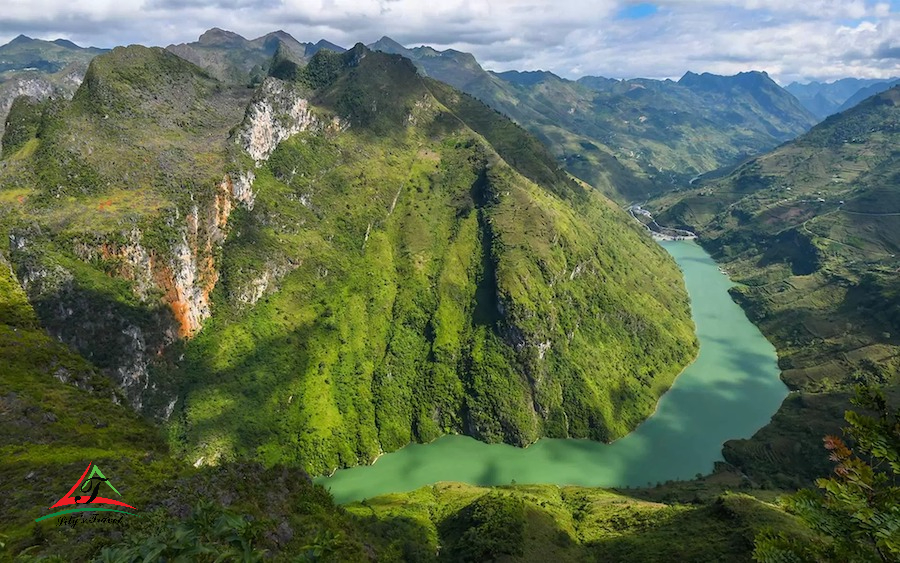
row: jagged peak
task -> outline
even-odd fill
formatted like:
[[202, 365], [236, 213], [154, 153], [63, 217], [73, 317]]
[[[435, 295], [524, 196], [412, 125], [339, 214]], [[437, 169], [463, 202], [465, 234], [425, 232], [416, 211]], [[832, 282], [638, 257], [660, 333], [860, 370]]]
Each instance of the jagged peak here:
[[204, 32], [198, 39], [198, 43], [205, 45], [218, 45], [240, 43], [247, 42], [247, 39], [237, 33], [214, 27]]
[[395, 53], [395, 52], [400, 53], [410, 51], [405, 46], [387, 36], [382, 36], [379, 40], [367, 46], [374, 51], [381, 51]]
[[322, 50], [326, 50], [338, 53], [342, 53], [347, 51], [347, 49], [323, 39], [321, 39], [314, 44], [307, 44], [306, 49], [305, 56], [310, 57]]

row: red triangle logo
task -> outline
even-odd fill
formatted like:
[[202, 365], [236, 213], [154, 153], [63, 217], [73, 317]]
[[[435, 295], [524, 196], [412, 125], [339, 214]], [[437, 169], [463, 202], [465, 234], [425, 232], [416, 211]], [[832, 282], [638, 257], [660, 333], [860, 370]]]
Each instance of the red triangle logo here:
[[82, 475], [72, 488], [58, 501], [50, 507], [51, 509], [63, 506], [72, 505], [99, 504], [109, 504], [126, 507], [136, 510], [136, 508], [123, 502], [103, 497], [98, 496], [100, 486], [105, 482], [116, 494], [120, 493], [110, 484], [98, 467], [89, 462], [89, 464]]

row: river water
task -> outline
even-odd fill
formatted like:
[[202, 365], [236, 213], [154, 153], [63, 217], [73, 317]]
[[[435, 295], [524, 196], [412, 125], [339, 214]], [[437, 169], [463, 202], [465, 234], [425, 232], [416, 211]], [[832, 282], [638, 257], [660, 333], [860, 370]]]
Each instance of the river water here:
[[388, 493], [408, 491], [440, 481], [457, 481], [480, 485], [499, 485], [513, 482], [610, 487], [642, 486], [709, 473], [721, 458], [722, 444], [728, 439], [747, 438], [768, 422], [789, 392], [779, 378], [775, 349], [729, 297], [728, 288], [733, 285], [701, 247], [690, 241], [661, 242], [683, 270], [700, 345], [699, 357], [687, 367], [660, 401], [656, 413], [628, 435], [611, 444], [571, 439], [542, 439], [525, 449], [502, 444], [486, 444], [465, 436], [446, 436], [426, 445], [413, 444], [381, 457], [374, 465], [346, 469], [316, 480], [330, 489], [337, 502], [343, 503]]

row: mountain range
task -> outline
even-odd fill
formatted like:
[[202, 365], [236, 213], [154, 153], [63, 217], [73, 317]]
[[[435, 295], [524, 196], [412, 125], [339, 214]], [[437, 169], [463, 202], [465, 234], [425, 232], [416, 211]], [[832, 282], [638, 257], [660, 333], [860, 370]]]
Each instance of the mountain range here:
[[880, 79], [869, 79], [845, 78], [829, 83], [823, 83], [815, 81], [803, 84], [794, 82], [785, 87], [787, 91], [794, 95], [810, 112], [820, 119], [824, 119], [830, 115], [849, 109], [865, 99], [888, 89], [897, 83], [898, 78]]
[[[0, 502], [2, 556], [126, 561], [244, 559], [363, 561], [600, 560], [751, 560], [755, 538], [777, 529], [779, 542], [816, 542], [810, 529], [775, 501], [776, 494], [812, 483], [831, 469], [821, 436], [838, 433], [853, 385], [869, 383], [900, 401], [900, 312], [897, 301], [899, 86], [879, 92], [821, 122], [761, 71], [726, 76], [687, 73], [679, 80], [564, 79], [546, 71], [489, 73], [467, 52], [405, 47], [385, 37], [369, 47], [299, 42], [280, 30], [252, 40], [214, 28], [196, 42], [160, 48], [135, 45], [104, 51], [20, 37], [5, 47], [14, 80], [46, 80], [52, 87], [10, 100], [0, 155], [0, 277]], [[645, 205], [663, 225], [689, 228], [738, 283], [731, 294], [778, 349], [783, 380], [794, 392], [753, 439], [728, 441], [714, 474], [635, 490], [523, 485], [483, 488], [449, 482], [341, 507], [309, 477], [376, 461], [381, 454], [451, 433], [524, 447], [541, 438], [580, 438], [610, 442], [638, 427], [699, 349], [679, 268], [620, 204], [650, 199]], [[41, 527], [34, 521], [84, 470], [84, 458], [130, 484], [127, 498], [147, 514], [118, 527]], [[874, 82], [846, 95], [843, 104], [883, 85]]]
[[386, 36], [369, 48], [402, 55], [413, 61], [423, 74], [442, 80], [470, 94], [518, 122], [540, 138], [571, 173], [620, 201], [640, 201], [655, 193], [689, 181], [693, 177], [769, 149], [807, 130], [817, 120], [764, 73], [752, 72], [730, 77], [688, 73], [678, 82], [640, 79], [619, 81], [598, 77], [585, 77], [574, 83], [548, 72], [520, 72], [493, 73], [485, 71], [470, 54], [451, 50], [441, 52], [425, 46], [409, 50]]

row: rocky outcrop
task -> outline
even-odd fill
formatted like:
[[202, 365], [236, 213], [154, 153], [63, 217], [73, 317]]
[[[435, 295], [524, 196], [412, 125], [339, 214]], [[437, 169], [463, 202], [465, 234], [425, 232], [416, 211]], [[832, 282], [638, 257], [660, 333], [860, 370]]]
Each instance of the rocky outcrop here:
[[292, 85], [274, 78], [268, 78], [263, 83], [247, 110], [243, 126], [237, 137], [238, 143], [254, 160], [258, 166], [270, 156], [280, 142], [299, 132], [319, 128], [319, 121], [311, 111], [309, 101], [298, 93]]
[[[309, 101], [300, 90], [298, 86], [269, 76], [262, 84], [247, 109], [244, 120], [235, 137], [235, 141], [254, 161], [257, 167], [261, 166], [273, 153], [278, 144], [296, 134], [305, 131], [336, 131], [344, 129], [346, 125], [336, 116], [324, 118], [313, 112]], [[232, 175], [232, 196], [249, 209], [253, 208], [256, 196], [251, 187], [256, 175], [251, 171], [243, 171]]]
[[[211, 313], [210, 294], [219, 278], [214, 256], [226, 238], [229, 219], [237, 199], [231, 178], [227, 175], [216, 185], [214, 195], [203, 203], [194, 203], [186, 214], [175, 213], [168, 222], [179, 230], [180, 239], [168, 249], [149, 248], [142, 228], [134, 227], [111, 238], [82, 237], [70, 242], [70, 252], [80, 261], [93, 265], [115, 279], [127, 280], [136, 300], [133, 304], [118, 302], [98, 292], [78, 274], [41, 250], [49, 240], [37, 226], [15, 231], [9, 237], [10, 254], [14, 256], [19, 280], [39, 314], [43, 324], [54, 337], [68, 344], [92, 361], [113, 379], [134, 408], [165, 418], [173, 411], [175, 398], [171, 391], [159, 388], [153, 380], [152, 371], [154, 363], [164, 360], [166, 349], [179, 338], [190, 338], [198, 332]], [[249, 301], [257, 300], [270, 284], [268, 276], [252, 289]], [[267, 275], [276, 275], [277, 268]]]

